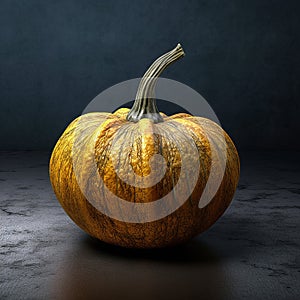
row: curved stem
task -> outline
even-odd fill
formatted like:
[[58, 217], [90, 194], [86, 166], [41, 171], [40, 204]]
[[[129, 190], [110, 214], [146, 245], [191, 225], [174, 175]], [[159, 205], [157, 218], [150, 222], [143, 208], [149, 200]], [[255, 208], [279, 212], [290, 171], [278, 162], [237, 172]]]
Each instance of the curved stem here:
[[159, 113], [156, 103], [154, 92], [155, 86], [158, 78], [163, 71], [171, 64], [183, 56], [184, 56], [184, 51], [179, 43], [174, 49], [166, 53], [158, 58], [149, 68], [145, 73], [142, 78], [139, 85], [134, 103], [130, 111], [127, 116], [127, 120], [134, 122], [138, 122], [141, 118], [148, 118], [152, 119], [156, 123], [163, 122], [163, 118]]

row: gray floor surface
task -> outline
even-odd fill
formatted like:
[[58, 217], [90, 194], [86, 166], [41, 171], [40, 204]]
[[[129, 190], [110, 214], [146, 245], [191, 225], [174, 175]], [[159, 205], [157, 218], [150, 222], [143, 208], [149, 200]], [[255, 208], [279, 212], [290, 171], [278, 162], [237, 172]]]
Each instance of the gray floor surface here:
[[1, 152], [0, 157], [0, 299], [183, 299], [300, 299], [300, 201], [300, 186], [299, 153], [278, 152], [274, 153], [244, 153], [241, 157], [241, 177], [238, 189], [230, 207], [213, 227], [187, 244], [174, 248], [158, 250], [128, 250], [107, 245], [91, 238], [77, 227], [64, 212], [55, 198], [48, 179], [48, 153], [34, 152]]

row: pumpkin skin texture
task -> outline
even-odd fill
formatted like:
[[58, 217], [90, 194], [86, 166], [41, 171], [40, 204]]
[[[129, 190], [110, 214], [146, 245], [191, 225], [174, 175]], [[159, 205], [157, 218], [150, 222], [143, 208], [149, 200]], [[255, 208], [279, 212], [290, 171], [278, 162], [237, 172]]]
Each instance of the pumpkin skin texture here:
[[[87, 118], [86, 114], [84, 122], [80, 122], [80, 117], [74, 120], [67, 128], [57, 143], [50, 160], [50, 177], [55, 194], [64, 209], [75, 223], [89, 234], [105, 242], [126, 247], [143, 248], [151, 248], [177, 244], [186, 241], [207, 229], [221, 216], [232, 200], [239, 179], [239, 160], [237, 152], [233, 143], [227, 134], [216, 124], [208, 119], [182, 114], [174, 115], [170, 117], [163, 116], [165, 122], [154, 124], [150, 119], [142, 119], [137, 124], [126, 120], [128, 109], [123, 108], [108, 116], [102, 113], [90, 113]], [[113, 150], [108, 147], [116, 131], [126, 127], [126, 135], [133, 135], [144, 127], [158, 126], [162, 130], [168, 131], [175, 124], [184, 126], [187, 133], [191, 135], [199, 151], [200, 165], [200, 172], [196, 186], [190, 197], [184, 204], [171, 214], [159, 220], [145, 223], [134, 223], [122, 222], [109, 217], [98, 210], [86, 199], [78, 185], [72, 161], [77, 154], [72, 150], [76, 136], [76, 130], [85, 131], [95, 122], [101, 125], [96, 130], [95, 156], [99, 173], [105, 174], [104, 183], [109, 189], [119, 197], [128, 201], [147, 202], [155, 201], [171, 190], [179, 175], [181, 162], [180, 155], [168, 143], [167, 139], [157, 140], [155, 136], [148, 133], [148, 138], [136, 141], [140, 145], [132, 146], [130, 138], [124, 139], [123, 146], [131, 148], [131, 158], [130, 163], [134, 164], [134, 171], [146, 174], [150, 172], [149, 157], [160, 152], [169, 163], [171, 167], [160, 182], [148, 188], [139, 188], [128, 185], [120, 180], [115, 172], [112, 164], [106, 153]], [[216, 141], [220, 142], [220, 134], [224, 134], [224, 141], [226, 142], [227, 160], [224, 177], [218, 191], [210, 203], [202, 209], [198, 207], [199, 199], [207, 182], [211, 165], [210, 146], [207, 136]], [[128, 152], [119, 150], [117, 161], [128, 163]], [[82, 171], [88, 180], [90, 176], [88, 166], [82, 164]], [[193, 169], [193, 159], [189, 168]], [[210, 129], [208, 133], [204, 133], [206, 128]], [[180, 130], [175, 128], [172, 133]], [[108, 119], [103, 123], [103, 117]], [[102, 159], [104, 152], [106, 159]], [[78, 123], [81, 128], [77, 129]]]
[[[66, 212], [75, 223], [86, 232], [104, 242], [130, 248], [156, 248], [174, 245], [185, 242], [209, 228], [224, 212], [231, 202], [238, 183], [240, 168], [238, 153], [232, 141], [222, 128], [211, 120], [182, 113], [171, 116], [156, 112], [153, 118], [143, 111], [142, 117], [134, 121], [130, 120], [131, 109], [122, 108], [111, 114], [98, 112], [86, 114], [75, 119], [66, 129], [58, 141], [51, 155], [49, 169], [51, 183], [58, 200]], [[212, 147], [218, 148], [220, 153], [226, 158], [226, 163], [219, 187], [210, 202], [199, 208], [199, 200], [206, 186], [211, 172], [222, 173], [221, 156], [213, 156]], [[139, 203], [150, 204], [149, 209], [144, 210], [140, 217], [148, 222], [132, 222], [113, 217], [115, 215], [138, 215], [136, 211], [109, 204], [113, 203], [112, 194], [128, 203]], [[200, 163], [195, 186], [190, 187], [191, 181], [188, 172], [183, 172], [183, 161], [187, 163], [186, 169], [192, 172], [199, 161]], [[177, 203], [177, 209], [162, 217], [149, 219], [149, 216], [156, 216], [173, 203]], [[172, 196], [161, 206], [154, 208], [150, 205], [170, 193]], [[133, 117], [140, 115], [137, 109], [149, 107], [149, 98], [135, 108]], [[181, 179], [184, 183], [180, 189], [172, 194], [172, 190]], [[107, 205], [111, 214], [104, 213], [101, 207]], [[157, 154], [163, 157], [163, 160], [150, 160]], [[189, 146], [191, 140], [197, 153], [193, 153]], [[178, 144], [182, 145], [183, 152], [178, 149]], [[152, 102], [150, 109], [156, 109]]]

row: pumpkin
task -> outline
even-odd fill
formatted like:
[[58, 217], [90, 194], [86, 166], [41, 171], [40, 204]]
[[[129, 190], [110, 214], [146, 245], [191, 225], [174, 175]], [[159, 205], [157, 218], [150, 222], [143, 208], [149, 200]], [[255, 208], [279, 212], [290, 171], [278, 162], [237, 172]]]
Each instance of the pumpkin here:
[[[210, 227], [224, 212], [231, 202], [238, 183], [240, 167], [238, 153], [231, 139], [221, 127], [211, 120], [185, 113], [180, 113], [170, 116], [159, 112], [154, 97], [154, 88], [158, 77], [166, 67], [185, 54], [179, 43], [176, 48], [159, 57], [146, 72], [140, 82], [135, 101], [131, 109], [121, 108], [113, 113], [95, 112], [83, 115], [75, 119], [66, 129], [56, 144], [51, 156], [49, 170], [51, 183], [58, 200], [66, 212], [75, 223], [90, 235], [111, 244], [132, 248], [155, 248], [179, 244], [189, 240]], [[206, 189], [210, 179], [219, 184], [214, 192]], [[201, 198], [205, 195], [211, 195], [209, 201]]]

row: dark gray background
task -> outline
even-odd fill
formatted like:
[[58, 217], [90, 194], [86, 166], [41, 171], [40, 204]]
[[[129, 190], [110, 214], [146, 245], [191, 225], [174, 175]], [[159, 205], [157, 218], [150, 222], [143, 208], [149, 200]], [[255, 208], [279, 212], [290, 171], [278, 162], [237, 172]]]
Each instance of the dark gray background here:
[[50, 150], [68, 123], [82, 112], [86, 105], [101, 91], [121, 81], [141, 76], [149, 64], [158, 56], [181, 42], [186, 52], [185, 58], [168, 69], [163, 76], [186, 83], [202, 94], [213, 107], [224, 127], [232, 137], [239, 149], [300, 149], [300, 124], [298, 120], [300, 96], [299, 79], [299, 1], [251, 0], [220, 1], [216, 0], [196, 1], [144, 1], [54, 0], [50, 1], [30, 0], [1, 0], [0, 9], [0, 150]]
[[[278, 150], [300, 150], [300, 124], [298, 115], [300, 110], [299, 17], [300, 1], [284, 0], [129, 1], [73, 0], [0, 0], [0, 150], [46, 150], [42, 151], [0, 151], [0, 299], [57, 299], [61, 300], [94, 299], [153, 299], [257, 299], [300, 299], [299, 180], [299, 151], [273, 151]], [[221, 122], [238, 147], [242, 164], [240, 181], [233, 202], [226, 212], [211, 228], [188, 243], [179, 247], [154, 251], [127, 250], [106, 245], [90, 238], [71, 221], [56, 200], [48, 178], [49, 151], [69, 122], [79, 115], [89, 102], [103, 90], [119, 82], [140, 76], [155, 58], [174, 47], [180, 41], [186, 52], [186, 57], [170, 67], [162, 76], [183, 82], [200, 92], [213, 107]]]

